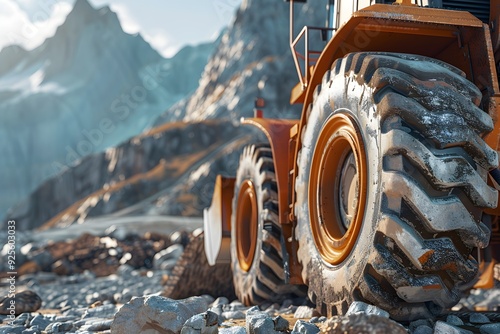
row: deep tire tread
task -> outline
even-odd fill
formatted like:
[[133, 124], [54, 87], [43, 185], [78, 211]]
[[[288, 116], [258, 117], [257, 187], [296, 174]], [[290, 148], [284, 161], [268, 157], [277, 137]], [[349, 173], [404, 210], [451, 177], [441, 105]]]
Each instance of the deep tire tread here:
[[[360, 277], [352, 286], [352, 291], [328, 286], [309, 269], [303, 270], [303, 279], [309, 283], [314, 282], [308, 295], [315, 300], [318, 310], [327, 310], [333, 307], [341, 313], [344, 304], [356, 298], [367, 301], [385, 309], [397, 320], [407, 320], [432, 316], [442, 308], [454, 305], [461, 298], [462, 289], [478, 275], [477, 262], [468, 256], [473, 248], [483, 248], [488, 245], [490, 231], [479, 219], [481, 209], [497, 207], [497, 192], [486, 184], [486, 171], [498, 167], [498, 154], [483, 141], [482, 136], [493, 129], [493, 123], [489, 115], [479, 108], [483, 96], [478, 88], [466, 79], [462, 71], [441, 61], [417, 55], [378, 53], [354, 53], [334, 62], [322, 81], [322, 89], [318, 88], [308, 117], [323, 117], [342, 94], [342, 77], [346, 87], [355, 83], [362, 87], [362, 94], [371, 94], [376, 111], [374, 117], [379, 119], [380, 127], [381, 186], [380, 214], [368, 260]], [[299, 248], [299, 259], [305, 265], [315, 268], [315, 264], [307, 258], [307, 250]], [[325, 93], [329, 102], [322, 105], [323, 110], [314, 108], [315, 100], [325, 101]], [[301, 138], [304, 144], [309, 139], [304, 128]], [[304, 160], [299, 152], [298, 164]], [[305, 190], [296, 187], [297, 192]]]
[[[402, 130], [398, 129], [394, 129], [388, 133], [382, 135], [382, 142], [384, 143], [383, 152], [386, 156], [403, 154], [415, 166], [419, 168], [422, 174], [438, 189], [449, 189], [455, 187], [463, 187], [471, 201], [477, 206], [493, 208], [497, 199], [497, 194], [495, 190], [489, 187], [466, 158], [461, 155], [455, 154], [448, 154], [444, 156], [437, 156], [419, 140]], [[453, 165], [455, 170], [461, 173], [449, 173], [441, 167], [446, 164], [448, 166]]]
[[[284, 279], [282, 252], [280, 240], [281, 236], [281, 228], [279, 223], [278, 202], [278, 197], [272, 150], [268, 144], [258, 144], [245, 147], [240, 158], [240, 166], [237, 172], [237, 180], [235, 194], [238, 194], [238, 180], [252, 179], [256, 189], [257, 199], [260, 203], [260, 208], [259, 216], [261, 229], [260, 234], [260, 249], [257, 249], [251, 269], [247, 273], [241, 270], [236, 256], [232, 256], [233, 280], [237, 297], [246, 305], [257, 305], [267, 302], [278, 302], [301, 295], [301, 290], [295, 286], [285, 284]], [[234, 240], [231, 241], [232, 253], [236, 255]], [[237, 204], [235, 199], [233, 203], [233, 212]]]
[[[489, 116], [477, 107], [482, 98], [479, 89], [465, 80], [461, 71], [451, 71], [448, 65], [430, 63], [425, 57], [426, 66], [411, 66], [392, 56], [365, 62], [364, 70], [374, 75], [365, 75], [366, 83], [374, 88], [374, 99], [380, 101], [377, 109], [381, 114], [382, 127], [389, 129], [382, 140], [385, 145], [384, 156], [403, 155], [416, 166], [433, 187], [442, 190], [456, 188], [462, 189], [477, 207], [496, 207], [496, 192], [490, 188], [470, 163], [472, 157], [484, 168], [491, 168], [499, 163], [496, 153], [485, 144], [479, 135], [492, 130], [492, 122]], [[477, 265], [462, 255], [450, 239], [423, 239], [417, 232], [398, 217], [391, 219], [386, 216], [377, 230], [391, 241], [396, 242], [399, 249], [406, 255], [407, 263], [395, 256], [396, 252], [376, 243], [374, 252], [369, 262], [374, 270], [394, 288], [399, 299], [416, 305], [425, 302], [445, 307], [454, 305], [461, 297], [457, 287], [473, 279], [477, 272]], [[433, 197], [427, 194], [424, 188], [402, 172], [386, 171], [384, 179], [390, 192], [400, 192], [391, 195], [404, 201], [422, 221], [426, 232], [435, 233], [449, 233], [454, 230], [461, 241], [470, 247], [485, 247], [489, 239], [489, 232], [485, 225], [471, 216], [459, 198], [452, 196]], [[449, 147], [462, 147], [463, 156], [437, 155], [432, 153]], [[410, 125], [410, 130], [383, 124], [388, 119], [395, 116], [401, 118], [401, 124]], [[419, 138], [431, 138], [434, 145], [429, 148]], [[455, 283], [451, 288], [445, 284], [443, 277], [452, 278]], [[393, 233], [396, 228], [407, 232], [405, 237]], [[447, 68], [440, 71], [433, 69], [433, 65]], [[414, 251], [428, 250], [419, 256]], [[446, 172], [438, 167], [447, 165]], [[399, 124], [392, 119], [390, 124]]]

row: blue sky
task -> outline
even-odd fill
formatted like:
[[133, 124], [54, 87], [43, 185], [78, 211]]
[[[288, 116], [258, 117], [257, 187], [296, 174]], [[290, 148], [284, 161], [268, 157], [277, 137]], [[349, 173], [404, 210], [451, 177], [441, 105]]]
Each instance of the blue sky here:
[[[106, 5], [110, 6], [117, 13], [125, 32], [134, 33], [140, 32], [148, 42], [164, 56], [172, 56], [182, 46], [188, 44], [194, 44], [215, 39], [222, 28], [230, 23], [235, 12], [242, 0], [141, 0], [88, 0], [96, 8]], [[29, 49], [33, 48], [41, 44], [45, 38], [53, 35], [57, 27], [62, 23], [72, 7], [74, 0], [0, 0], [0, 49], [10, 44], [20, 44]]]

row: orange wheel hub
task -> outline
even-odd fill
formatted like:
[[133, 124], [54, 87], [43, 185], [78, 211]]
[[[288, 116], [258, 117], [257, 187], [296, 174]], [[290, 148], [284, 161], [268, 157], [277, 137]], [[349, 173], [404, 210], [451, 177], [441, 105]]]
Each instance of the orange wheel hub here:
[[247, 272], [251, 267], [254, 257], [256, 247], [258, 228], [258, 209], [257, 198], [254, 186], [250, 180], [247, 180], [242, 183], [238, 196], [236, 219], [236, 231], [237, 255], [239, 264], [242, 270]]
[[366, 157], [362, 138], [357, 126], [351, 117], [343, 112], [332, 116], [325, 124], [321, 130], [314, 152], [311, 164], [309, 190], [309, 208], [311, 215], [311, 227], [316, 246], [324, 261], [332, 265], [340, 264], [351, 252], [356, 242], [363, 221], [366, 198], [367, 168]]

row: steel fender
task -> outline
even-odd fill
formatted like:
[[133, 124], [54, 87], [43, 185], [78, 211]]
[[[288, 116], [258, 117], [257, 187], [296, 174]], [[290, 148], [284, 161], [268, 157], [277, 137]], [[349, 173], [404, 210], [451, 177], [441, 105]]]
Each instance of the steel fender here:
[[242, 120], [242, 124], [255, 126], [267, 136], [273, 153], [278, 192], [279, 210], [279, 222], [281, 226], [283, 236], [282, 255], [284, 262], [286, 281], [292, 284], [304, 284], [300, 275], [302, 268], [298, 262], [296, 256], [296, 240], [293, 236], [294, 223], [291, 219], [290, 202], [293, 192], [292, 182], [293, 176], [289, 173], [294, 163], [294, 156], [296, 148], [297, 129], [299, 123], [299, 119], [277, 119], [255, 118], [247, 118]]
[[290, 152], [289, 148], [290, 136], [290, 132], [293, 127], [298, 124], [299, 120], [277, 119], [255, 118], [245, 118], [242, 122], [242, 124], [255, 126], [265, 134], [269, 141], [273, 152], [276, 175], [279, 198], [279, 206], [280, 210], [279, 214], [281, 226], [282, 225], [288, 224], [288, 215], [284, 212], [288, 210], [288, 198], [289, 186], [288, 182], [289, 168], [289, 164], [288, 166]]

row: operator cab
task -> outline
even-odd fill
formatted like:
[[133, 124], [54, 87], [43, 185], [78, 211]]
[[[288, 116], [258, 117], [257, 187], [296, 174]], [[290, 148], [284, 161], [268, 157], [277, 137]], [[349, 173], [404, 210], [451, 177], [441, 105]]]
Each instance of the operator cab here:
[[[328, 14], [328, 18], [327, 22], [328, 26], [337, 29], [345, 23], [352, 15], [355, 12], [371, 5], [378, 4], [393, 4], [396, 0], [355, 0], [357, 1], [328, 0], [327, 9]], [[425, 6], [430, 6], [429, 2], [433, 0], [412, 0], [412, 3], [422, 7]], [[436, 7], [437, 8], [443, 8], [441, 7]]]
[[429, 0], [429, 6], [434, 8], [438, 8], [456, 10], [468, 11], [475, 16], [488, 25], [490, 18], [490, 0], [471, 0], [467, 1], [459, 0]]
[[[353, 0], [327, 0], [327, 16], [325, 26], [319, 27], [305, 26], [297, 35], [294, 26], [294, 3], [306, 3], [308, 0], [286, 0], [290, 5], [290, 46], [300, 82], [293, 90], [292, 96], [291, 103], [300, 103], [301, 92], [305, 91], [309, 81], [311, 70], [314, 66], [327, 42], [333, 37], [338, 29], [351, 19], [354, 13], [372, 5], [381, 4], [390, 5], [396, 2], [408, 5], [410, 4], [416, 6], [443, 9], [447, 9], [470, 12], [483, 22], [488, 24], [490, 20], [490, 0], [472, 0], [468, 1], [460, 0]], [[500, 46], [500, 36], [498, 39]]]
[[[490, 14], [490, 0], [472, 0], [468, 1], [458, 0], [412, 0], [412, 3], [421, 7], [427, 7], [445, 9], [467, 11], [475, 16], [485, 23], [489, 24]], [[328, 26], [337, 29], [351, 17], [352, 13], [374, 4], [393, 4], [396, 0], [360, 0], [354, 1], [328, 0], [327, 8], [328, 16]]]

